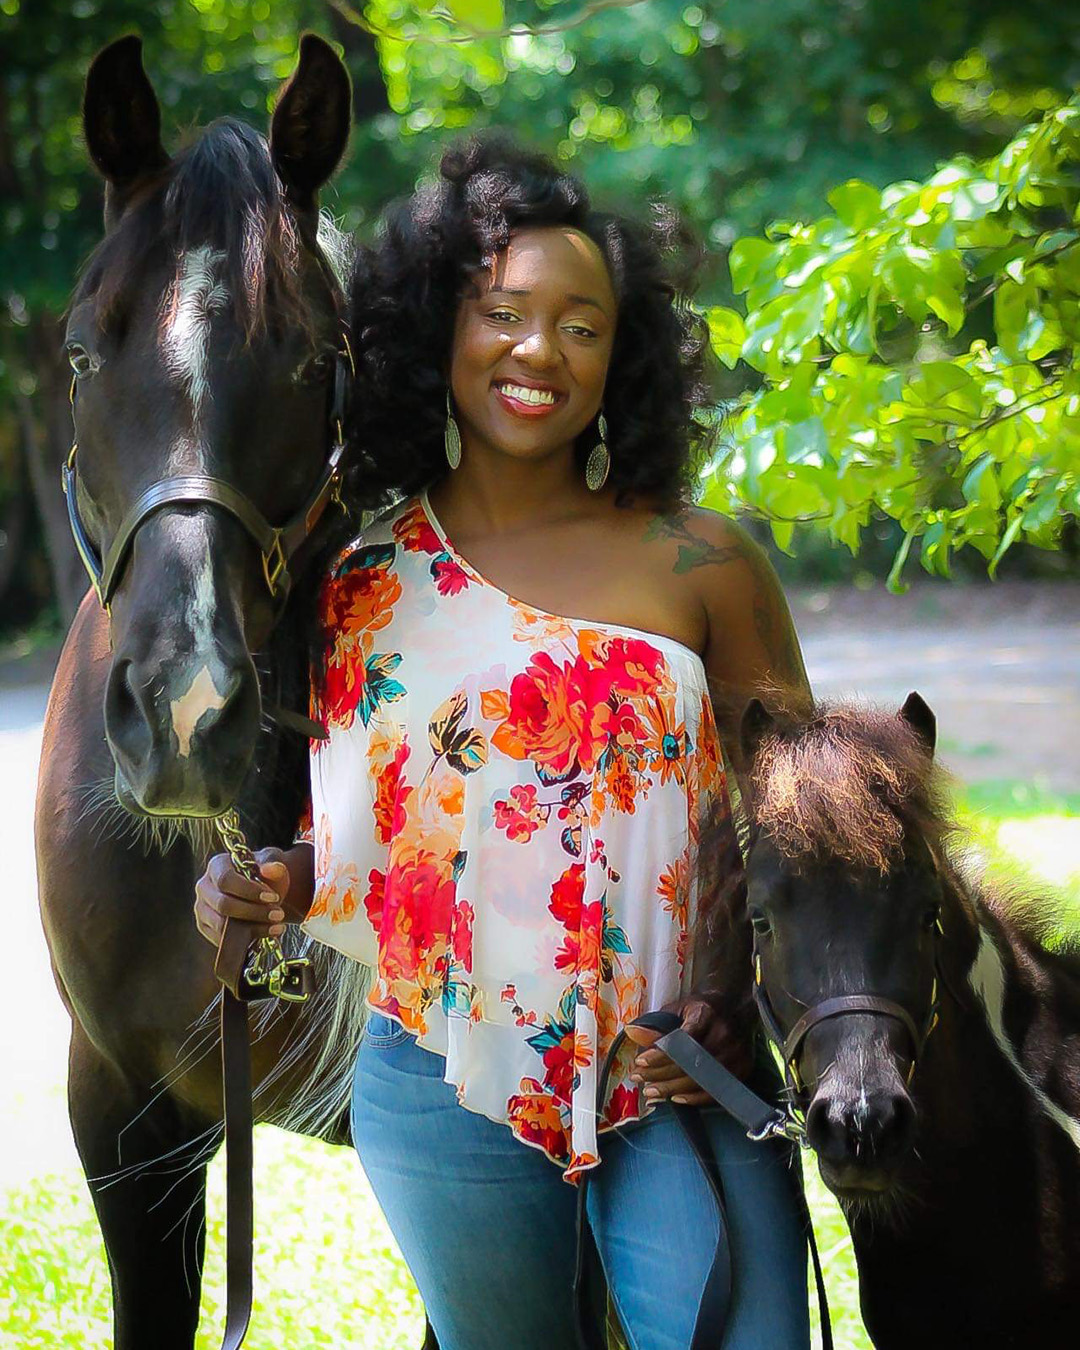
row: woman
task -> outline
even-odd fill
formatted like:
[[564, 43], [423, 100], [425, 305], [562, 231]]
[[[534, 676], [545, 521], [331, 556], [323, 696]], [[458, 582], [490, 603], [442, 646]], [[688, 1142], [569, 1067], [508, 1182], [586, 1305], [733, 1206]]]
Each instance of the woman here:
[[499, 139], [445, 154], [438, 180], [389, 212], [382, 240], [357, 274], [354, 323], [363, 370], [354, 439], [366, 455], [362, 479], [396, 503], [333, 563], [322, 592], [313, 704], [330, 737], [311, 751], [314, 843], [261, 855], [266, 888], [243, 881], [218, 857], [201, 882], [195, 911], [202, 933], [216, 943], [225, 916], [261, 921], [274, 934], [290, 921], [374, 969], [370, 1015], [356, 1067], [351, 1120], [358, 1154], [416, 1281], [443, 1350], [571, 1348], [576, 1180], [596, 1168], [587, 1206], [613, 1300], [633, 1350], [686, 1350], [717, 1236], [710, 1197], [668, 1102], [698, 1104], [724, 1173], [737, 1278], [727, 1348], [808, 1346], [804, 1245], [785, 1153], [751, 1143], [637, 1028], [598, 1114], [597, 1073], [618, 1030], [648, 1008], [675, 1007], [691, 1033], [741, 1072], [751, 1064], [741, 990], [708, 990], [707, 971], [694, 970], [690, 938], [699, 910], [693, 851], [705, 813], [723, 813], [736, 717], [752, 692], [797, 705], [809, 692], [788, 609], [766, 558], [734, 523], [685, 504], [708, 434], [693, 414], [705, 407], [707, 338], [668, 274], [677, 231], [662, 215], [652, 230], [592, 210], [582, 184]]

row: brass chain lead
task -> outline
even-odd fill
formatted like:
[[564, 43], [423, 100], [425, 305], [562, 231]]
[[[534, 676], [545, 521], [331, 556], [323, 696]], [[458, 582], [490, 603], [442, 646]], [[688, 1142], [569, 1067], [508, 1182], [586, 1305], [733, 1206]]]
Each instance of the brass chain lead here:
[[[271, 996], [290, 1002], [305, 1002], [309, 996], [303, 975], [311, 963], [305, 958], [286, 958], [277, 937], [258, 938], [251, 946], [243, 972], [243, 980], [252, 988], [266, 988]], [[235, 810], [231, 810], [216, 818], [215, 823], [221, 840], [235, 869], [248, 880], [259, 882], [259, 867]]]

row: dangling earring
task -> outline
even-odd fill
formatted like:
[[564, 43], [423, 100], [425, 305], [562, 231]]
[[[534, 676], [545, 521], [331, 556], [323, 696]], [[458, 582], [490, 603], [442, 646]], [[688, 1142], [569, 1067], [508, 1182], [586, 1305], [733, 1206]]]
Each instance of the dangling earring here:
[[451, 396], [448, 388], [446, 404], [447, 417], [444, 436], [445, 453], [448, 464], [452, 470], [457, 469], [460, 465], [462, 448], [459, 430], [451, 408]]
[[599, 442], [593, 447], [587, 459], [585, 473], [586, 487], [592, 491], [599, 491], [604, 485], [607, 479], [610, 467], [610, 454], [607, 444], [608, 427], [602, 411], [598, 419]]

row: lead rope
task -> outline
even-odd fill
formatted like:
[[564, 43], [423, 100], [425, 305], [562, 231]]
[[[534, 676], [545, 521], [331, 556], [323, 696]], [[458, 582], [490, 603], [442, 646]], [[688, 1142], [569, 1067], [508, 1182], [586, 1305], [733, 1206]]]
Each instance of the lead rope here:
[[[220, 1017], [226, 1170], [226, 1317], [221, 1350], [239, 1350], [250, 1322], [253, 1287], [253, 1120], [250, 1038], [246, 1003], [271, 996], [286, 1002], [305, 1002], [314, 990], [314, 974], [311, 962], [305, 958], [286, 958], [277, 938], [265, 936], [252, 940], [250, 926], [233, 919], [225, 922], [215, 964], [215, 974], [222, 983]], [[217, 818], [215, 825], [236, 871], [250, 881], [259, 881], [259, 867], [234, 809]]]

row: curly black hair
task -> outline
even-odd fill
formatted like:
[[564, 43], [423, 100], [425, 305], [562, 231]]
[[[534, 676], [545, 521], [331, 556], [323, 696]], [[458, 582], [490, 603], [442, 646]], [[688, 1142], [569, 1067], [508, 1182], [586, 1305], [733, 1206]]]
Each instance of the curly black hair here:
[[[358, 376], [346, 433], [357, 451], [347, 490], [354, 508], [371, 509], [426, 488], [445, 472], [444, 436], [450, 348], [459, 301], [478, 275], [508, 243], [515, 229], [548, 225], [575, 227], [594, 241], [606, 259], [619, 309], [605, 395], [612, 482], [619, 501], [641, 498], [663, 511], [684, 500], [713, 435], [710, 418], [697, 416], [710, 406], [712, 362], [706, 322], [688, 303], [702, 252], [675, 211], [655, 203], [648, 223], [593, 209], [582, 181], [561, 171], [546, 155], [528, 151], [501, 133], [474, 137], [442, 154], [438, 179], [386, 208], [375, 247], [359, 250], [350, 289], [351, 323], [356, 339]], [[575, 451], [582, 465], [598, 437], [595, 422], [580, 435]]]

